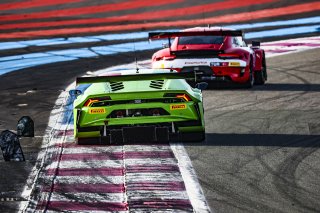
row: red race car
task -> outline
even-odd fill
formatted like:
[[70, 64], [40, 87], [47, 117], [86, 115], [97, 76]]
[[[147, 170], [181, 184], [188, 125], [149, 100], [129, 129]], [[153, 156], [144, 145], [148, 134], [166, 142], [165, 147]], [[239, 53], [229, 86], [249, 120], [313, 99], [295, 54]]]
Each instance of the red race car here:
[[[196, 72], [198, 81], [204, 81], [208, 82], [215, 81], [228, 81], [241, 84], [250, 89], [255, 84], [264, 84], [267, 79], [266, 63], [264, 50], [260, 48], [260, 42], [254, 40], [251, 47], [247, 46], [243, 39], [243, 31], [224, 28], [210, 27], [202, 28], [198, 27], [184, 30], [180, 32], [159, 32], [149, 33], [149, 40], [167, 38], [169, 42], [164, 45], [164, 49], [160, 50], [153, 54], [152, 59], [152, 68], [169, 68], [182, 72]], [[174, 39], [171, 45], [171, 38], [175, 38]]]

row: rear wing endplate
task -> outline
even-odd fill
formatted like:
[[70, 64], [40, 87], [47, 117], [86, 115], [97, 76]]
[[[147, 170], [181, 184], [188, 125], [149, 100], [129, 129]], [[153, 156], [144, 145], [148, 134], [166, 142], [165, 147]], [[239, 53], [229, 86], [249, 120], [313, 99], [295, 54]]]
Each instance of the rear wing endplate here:
[[221, 30], [219, 31], [203, 31], [177, 32], [153, 32], [149, 33], [149, 40], [161, 39], [177, 37], [188, 36], [242, 36], [243, 34], [244, 33], [240, 30]]
[[79, 77], [75, 80], [77, 85], [82, 84], [99, 83], [108, 82], [113, 82], [132, 81], [136, 81], [155, 80], [176, 79], [180, 79], [193, 80], [197, 77], [196, 76], [194, 72], [182, 73], [172, 72], [174, 73], [170, 73], [142, 74], [125, 75], [113, 76], [108, 76], [88, 77]]

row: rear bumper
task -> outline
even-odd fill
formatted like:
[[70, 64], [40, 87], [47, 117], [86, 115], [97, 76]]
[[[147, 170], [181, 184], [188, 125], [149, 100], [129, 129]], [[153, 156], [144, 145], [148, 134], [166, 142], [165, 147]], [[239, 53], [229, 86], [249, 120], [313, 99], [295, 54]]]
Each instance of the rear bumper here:
[[[93, 141], [109, 144], [117, 144], [140, 143], [160, 143], [172, 141], [183, 141], [183, 137], [187, 134], [191, 134], [204, 133], [204, 129], [202, 126], [186, 127], [180, 127], [181, 131], [177, 132], [172, 132], [172, 127], [168, 126], [132, 126], [130, 127], [122, 127], [109, 129], [107, 130], [102, 127], [96, 127], [95, 126], [96, 130], [101, 129], [98, 131], [89, 131], [90, 130], [94, 130], [93, 127], [87, 128], [82, 128], [78, 129], [76, 138], [83, 140]], [[88, 132], [84, 132], [83, 130], [87, 130]]]
[[[171, 115], [155, 116], [123, 117], [119, 118], [105, 118], [109, 116], [106, 114], [101, 115], [89, 114], [83, 111], [75, 109], [74, 112], [74, 137], [80, 139], [93, 138], [105, 141], [106, 142], [111, 143], [115, 141], [126, 143], [130, 141], [137, 142], [145, 142], [145, 140], [153, 142], [172, 141], [178, 135], [182, 133], [204, 132], [203, 108], [201, 102], [196, 104], [192, 102], [182, 102], [186, 105], [183, 109], [170, 110]], [[92, 118], [83, 120], [84, 116], [93, 116]], [[106, 112], [111, 112], [113, 111], [107, 108]], [[166, 131], [169, 135], [169, 139], [168, 139]], [[140, 107], [143, 104], [139, 104]], [[117, 138], [123, 138], [118, 140]]]
[[[198, 75], [199, 76], [198, 80], [209, 82], [220, 81], [226, 82], [243, 83], [247, 82], [249, 78], [249, 67], [246, 61], [238, 59], [230, 59], [208, 58], [178, 58], [171, 61], [162, 60], [160, 61], [152, 61], [152, 68], [165, 68], [174, 69], [180, 72], [194, 72], [203, 73]], [[216, 67], [217, 63], [237, 63], [237, 66], [217, 66]], [[201, 79], [202, 75], [204, 78]]]
[[217, 76], [211, 75], [213, 76], [201, 76], [199, 79], [199, 81], [212, 82], [216, 81], [217, 82], [230, 82], [232, 81], [230, 77], [226, 76]]
[[112, 130], [111, 130], [109, 135], [108, 135], [110, 143], [115, 144], [121, 143], [140, 142], [168, 142], [169, 140], [169, 128], [167, 127], [144, 126], [143, 126], [139, 126], [135, 127], [124, 127], [120, 129]]
[[197, 82], [201, 81], [210, 82], [220, 81], [225, 82], [244, 83], [248, 81], [249, 77], [249, 68], [247, 67], [227, 67], [229, 68], [221, 67], [200, 66], [197, 66], [193, 67], [185, 67], [180, 70], [180, 72], [195, 72], [197, 76]]

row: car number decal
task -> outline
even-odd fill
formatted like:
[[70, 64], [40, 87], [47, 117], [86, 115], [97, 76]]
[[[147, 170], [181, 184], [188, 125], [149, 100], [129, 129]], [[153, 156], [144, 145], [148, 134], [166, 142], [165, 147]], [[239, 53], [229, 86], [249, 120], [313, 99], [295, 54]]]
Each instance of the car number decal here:
[[89, 114], [102, 114], [106, 113], [106, 110], [103, 108], [92, 108], [94, 109], [89, 109]]
[[188, 108], [187, 107], [187, 105], [185, 104], [176, 104], [174, 105], [170, 105], [170, 110], [180, 110]]

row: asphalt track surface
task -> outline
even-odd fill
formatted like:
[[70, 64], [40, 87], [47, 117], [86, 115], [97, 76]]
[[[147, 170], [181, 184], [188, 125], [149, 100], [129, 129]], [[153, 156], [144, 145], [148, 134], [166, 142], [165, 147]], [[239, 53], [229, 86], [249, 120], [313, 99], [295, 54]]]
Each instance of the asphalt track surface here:
[[[258, 86], [251, 90], [217, 89], [204, 91], [206, 118], [207, 141], [200, 144], [187, 144], [186, 148], [192, 161], [209, 204], [215, 212], [320, 212], [319, 199], [320, 195], [319, 178], [319, 100], [320, 83], [319, 76], [319, 50], [312, 50], [307, 52], [299, 53], [268, 59], [269, 82], [264, 86]], [[2, 102], [0, 108], [0, 129], [15, 129], [17, 120], [24, 115], [29, 115], [35, 120], [37, 137], [33, 139], [23, 139], [22, 144], [27, 159], [25, 163], [12, 162], [8, 163], [0, 161], [1, 168], [0, 179], [0, 212], [12, 212], [17, 211], [19, 202], [23, 200], [20, 194], [26, 182], [27, 177], [36, 159], [45, 129], [47, 125], [49, 114], [60, 91], [73, 81], [76, 76], [90, 70], [95, 70], [114, 65], [132, 62], [136, 55], [127, 54], [125, 55], [102, 56], [97, 58], [76, 61], [72, 63], [58, 63], [30, 68], [15, 72], [5, 74], [0, 77], [0, 97]], [[230, 9], [229, 13], [244, 12], [254, 9], [264, 9], [265, 5], [257, 5], [243, 8]], [[305, 17], [317, 14], [311, 10], [305, 14], [291, 14], [287, 15], [282, 19]], [[11, 31], [4, 31], [13, 36], [9, 38], [2, 38], [3, 41], [17, 40], [14, 31], [26, 31], [20, 29]], [[34, 46], [28, 49], [13, 50], [13, 54], [38, 51]], [[142, 59], [148, 59], [153, 51], [138, 52], [138, 57]], [[295, 3], [295, 1], [276, 2], [276, 6], [287, 6]], [[205, 20], [204, 14], [194, 14], [190, 17]], [[36, 35], [35, 38], [58, 36], [52, 34], [53, 30], [47, 35]], [[273, 17], [261, 17], [260, 21], [272, 21]], [[33, 11], [27, 5], [17, 10]], [[62, 36], [69, 36], [71, 32], [61, 30]], [[85, 35], [94, 35], [96, 31], [89, 32], [86, 28]], [[119, 22], [119, 25], [128, 24], [134, 24], [134, 20], [130, 22]], [[173, 5], [161, 5], [162, 9], [169, 9]], [[187, 1], [182, 5], [190, 7], [191, 1]], [[171, 17], [164, 21], [174, 21], [177, 17]], [[223, 15], [222, 11], [216, 11], [217, 15]], [[182, 21], [181, 27], [188, 26]], [[126, 12], [113, 12], [117, 15]], [[98, 18], [89, 15], [85, 18]], [[83, 3], [74, 1], [78, 6]], [[62, 17], [53, 19], [57, 22]], [[144, 10], [138, 7], [137, 12]], [[144, 25], [137, 29], [150, 26]], [[76, 35], [83, 33], [82, 29]]]
[[204, 93], [207, 138], [205, 143], [197, 144], [187, 144], [186, 147], [203, 189], [210, 206], [218, 212], [319, 212], [320, 206], [319, 164], [320, 148], [320, 116], [319, 112], [320, 100], [320, 84], [319, 71], [320, 63], [318, 59], [319, 49], [310, 51], [267, 59], [269, 76], [268, 83], [263, 86], [257, 86], [250, 90], [237, 90], [229, 89], [207, 90]]

